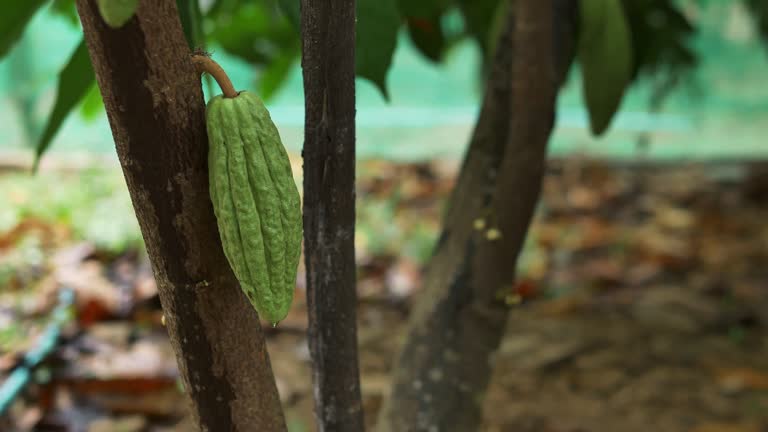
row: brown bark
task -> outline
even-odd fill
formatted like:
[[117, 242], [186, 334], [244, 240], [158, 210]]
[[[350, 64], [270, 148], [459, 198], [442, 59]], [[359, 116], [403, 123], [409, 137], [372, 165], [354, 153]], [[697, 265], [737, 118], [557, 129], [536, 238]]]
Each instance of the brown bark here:
[[364, 426], [359, 380], [356, 328], [356, 270], [354, 256], [355, 202], [355, 91], [354, 82], [355, 0], [333, 0], [321, 1], [303, 0], [301, 5], [302, 39], [302, 61], [305, 96], [304, 191], [304, 238], [309, 316], [308, 338], [312, 361], [316, 413], [319, 431], [347, 432], [362, 431]]
[[[553, 126], [556, 90], [572, 57], [575, 4], [572, 0], [515, 0], [499, 41], [487, 84], [483, 105], [437, 247], [425, 273], [425, 283], [413, 311], [406, 342], [396, 367], [392, 393], [380, 417], [382, 431], [479, 431], [483, 399], [492, 370], [492, 355], [498, 347], [509, 313], [504, 298], [515, 282], [515, 265], [539, 197], [545, 163], [547, 142]], [[498, 229], [502, 237], [491, 241], [487, 235], [489, 227]], [[486, 228], [477, 231], [474, 226], [477, 219], [485, 221]]]
[[174, 0], [142, 0], [135, 16], [120, 29], [111, 29], [100, 19], [95, 0], [77, 0], [77, 6], [100, 90], [103, 97], [120, 161], [152, 265], [166, 319], [167, 327], [183, 381], [192, 403], [192, 412], [200, 429], [206, 431], [285, 431], [285, 424], [258, 317], [239, 288], [223, 253], [208, 192], [207, 149], [203, 101], [199, 77], [190, 59]]

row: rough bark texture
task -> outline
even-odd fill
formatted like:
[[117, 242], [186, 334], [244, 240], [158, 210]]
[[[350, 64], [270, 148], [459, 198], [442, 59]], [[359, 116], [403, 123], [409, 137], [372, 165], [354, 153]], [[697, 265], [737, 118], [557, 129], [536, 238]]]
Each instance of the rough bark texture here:
[[202, 431], [285, 431], [285, 424], [259, 320], [240, 289], [224, 257], [208, 192], [207, 151], [203, 99], [199, 79], [190, 60], [174, 0], [141, 0], [136, 16], [120, 29], [109, 29], [99, 15], [95, 0], [78, 0], [77, 5], [100, 90], [104, 100], [120, 161], [151, 261], [166, 319], [166, 324], [186, 390], [192, 400], [192, 411]]
[[356, 328], [356, 270], [354, 257], [355, 177], [355, 101], [354, 75], [355, 0], [328, 0], [322, 1], [302, 0], [301, 8], [303, 54], [302, 61], [305, 96], [304, 193], [304, 231], [309, 317], [309, 344], [312, 361], [316, 413], [319, 431], [340, 432], [362, 431], [364, 426], [359, 381]]
[[[515, 282], [515, 265], [539, 197], [546, 156], [547, 141], [553, 126], [556, 89], [573, 54], [573, 36], [576, 6], [572, 0], [517, 0], [509, 14], [490, 72], [482, 108], [444, 224], [444, 228], [425, 274], [425, 284], [413, 311], [407, 340], [396, 367], [392, 393], [380, 417], [380, 431], [479, 431], [483, 399], [492, 370], [492, 355], [497, 349], [510, 311], [504, 300]], [[487, 228], [498, 228], [502, 238], [488, 240]], [[478, 218], [485, 221], [486, 229], [476, 230], [473, 224]]]

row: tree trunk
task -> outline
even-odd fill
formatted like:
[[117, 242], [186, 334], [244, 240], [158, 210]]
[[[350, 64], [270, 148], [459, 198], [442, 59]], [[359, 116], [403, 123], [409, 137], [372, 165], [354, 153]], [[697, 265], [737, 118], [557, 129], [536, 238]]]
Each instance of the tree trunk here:
[[285, 424], [258, 317], [241, 291], [223, 253], [208, 192], [207, 141], [200, 79], [191, 63], [174, 0], [141, 0], [136, 15], [120, 29], [110, 29], [99, 16], [95, 0], [77, 0], [77, 6], [100, 90], [103, 97], [120, 161], [153, 268], [172, 346], [175, 352], [185, 388], [191, 399], [192, 412], [201, 431], [285, 431]]
[[[500, 37], [486, 88], [482, 109], [444, 223], [444, 228], [425, 274], [425, 283], [412, 313], [408, 336], [395, 370], [392, 393], [380, 417], [381, 431], [479, 431], [484, 396], [492, 370], [491, 358], [498, 346], [506, 324], [509, 308], [505, 301], [515, 282], [515, 265], [539, 197], [546, 156], [546, 146], [554, 121], [556, 91], [573, 56], [573, 36], [576, 8], [573, 0], [515, 0]], [[477, 221], [483, 221], [485, 228], [476, 229]], [[501, 235], [494, 241], [494, 230]]]
[[354, 255], [355, 203], [355, 94], [354, 80], [355, 0], [331, 0], [321, 1], [303, 0], [301, 4], [302, 42], [302, 61], [305, 95], [304, 192], [304, 238], [309, 316], [309, 344], [312, 360], [316, 413], [319, 431], [348, 432], [362, 431], [364, 426], [359, 380], [356, 327], [356, 271]]

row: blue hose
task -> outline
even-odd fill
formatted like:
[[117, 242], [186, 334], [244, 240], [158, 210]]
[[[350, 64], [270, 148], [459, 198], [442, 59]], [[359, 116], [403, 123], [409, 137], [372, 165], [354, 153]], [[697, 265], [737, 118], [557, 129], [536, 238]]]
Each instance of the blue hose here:
[[74, 292], [70, 289], [65, 288], [59, 292], [59, 302], [52, 314], [50, 321], [40, 338], [40, 342], [28, 352], [20, 363], [0, 387], [0, 416], [4, 414], [18, 395], [31, 380], [33, 370], [53, 351], [57, 344], [62, 325], [70, 318], [66, 310], [74, 303]]

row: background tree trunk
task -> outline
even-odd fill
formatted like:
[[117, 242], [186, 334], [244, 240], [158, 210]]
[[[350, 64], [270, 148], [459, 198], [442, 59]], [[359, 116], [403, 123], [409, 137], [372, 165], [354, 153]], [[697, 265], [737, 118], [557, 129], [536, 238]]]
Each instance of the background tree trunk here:
[[[395, 369], [392, 392], [380, 418], [381, 431], [476, 431], [480, 425], [483, 399], [492, 370], [491, 357], [498, 347], [510, 310], [504, 299], [515, 283], [515, 265], [538, 200], [545, 164], [547, 142], [554, 123], [556, 91], [573, 56], [576, 3], [571, 0], [516, 0], [500, 37], [486, 88], [482, 109], [444, 223], [444, 228], [425, 274], [425, 282], [413, 311], [406, 343]], [[486, 234], [489, 228], [499, 229], [502, 238], [490, 241]], [[478, 218], [485, 221], [486, 229], [478, 230], [473, 226]]]
[[191, 397], [193, 414], [200, 429], [206, 431], [285, 431], [285, 424], [258, 317], [241, 291], [223, 253], [208, 192], [207, 151], [203, 100], [199, 76], [194, 71], [174, 0], [141, 1], [136, 15], [123, 27], [111, 30], [101, 19], [94, 0], [77, 0], [77, 6], [100, 90], [103, 97], [120, 161], [153, 268], [170, 338], [186, 391]]
[[354, 83], [355, 0], [331, 0], [321, 1], [303, 0], [301, 4], [302, 42], [302, 61], [305, 97], [304, 190], [304, 239], [309, 317], [309, 343], [312, 361], [316, 413], [319, 431], [347, 432], [362, 431], [364, 426], [359, 380], [356, 328], [356, 273], [354, 249], [355, 213], [355, 91]]

